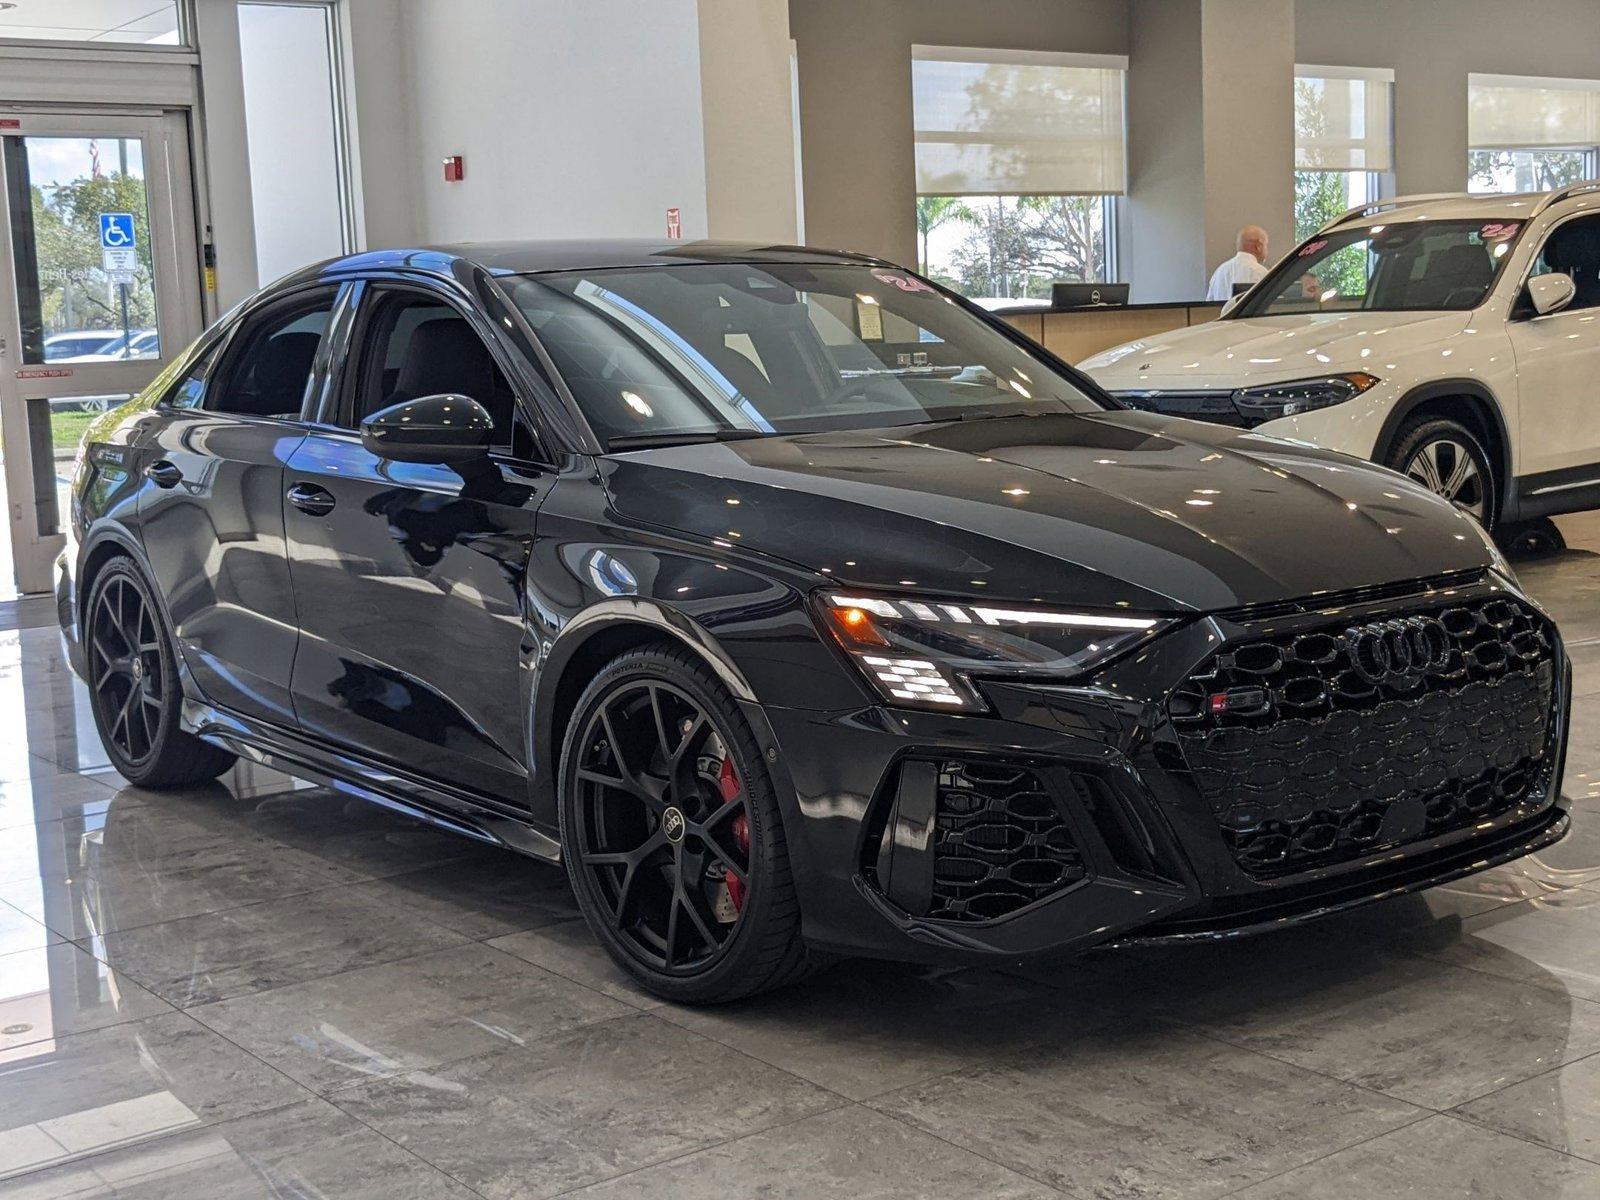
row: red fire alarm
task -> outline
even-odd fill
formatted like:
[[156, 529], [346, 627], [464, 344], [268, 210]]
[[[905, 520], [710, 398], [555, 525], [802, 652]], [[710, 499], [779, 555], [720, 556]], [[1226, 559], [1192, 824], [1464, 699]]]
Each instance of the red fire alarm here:
[[461, 182], [464, 178], [464, 158], [460, 155], [455, 155], [443, 159], [443, 176], [445, 182]]

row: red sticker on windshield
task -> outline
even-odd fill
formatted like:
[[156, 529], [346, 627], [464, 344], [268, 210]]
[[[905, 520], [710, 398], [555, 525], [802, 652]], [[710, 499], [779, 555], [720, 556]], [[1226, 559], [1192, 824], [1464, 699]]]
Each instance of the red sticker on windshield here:
[[1303, 257], [1311, 255], [1323, 249], [1328, 244], [1326, 239], [1320, 239], [1308, 243], [1303, 246], [1299, 252], [1299, 256]]
[[908, 293], [917, 293], [934, 292], [933, 288], [925, 282], [905, 274], [883, 270], [872, 270], [872, 276], [881, 282], [888, 284]]
[[1514, 237], [1520, 228], [1521, 222], [1493, 222], [1487, 223], [1480, 228], [1479, 233], [1480, 238], [1485, 242], [1503, 240]]

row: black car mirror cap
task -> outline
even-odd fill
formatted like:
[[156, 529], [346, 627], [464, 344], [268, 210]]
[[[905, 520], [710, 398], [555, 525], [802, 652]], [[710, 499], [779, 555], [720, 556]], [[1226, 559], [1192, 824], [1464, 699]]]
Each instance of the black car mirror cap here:
[[373, 413], [360, 423], [361, 444], [372, 454], [393, 461], [432, 464], [456, 464], [487, 456], [494, 439], [494, 421], [488, 411], [477, 401], [463, 394], [443, 393], [400, 402]]

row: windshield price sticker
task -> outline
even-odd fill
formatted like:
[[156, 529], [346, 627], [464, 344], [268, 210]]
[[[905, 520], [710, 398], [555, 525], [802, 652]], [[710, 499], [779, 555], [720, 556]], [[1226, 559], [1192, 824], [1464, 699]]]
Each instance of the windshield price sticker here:
[[1326, 239], [1320, 239], [1308, 243], [1299, 250], [1299, 257], [1305, 257], [1314, 254], [1326, 247], [1328, 243]]
[[1488, 242], [1508, 239], [1515, 236], [1519, 230], [1521, 222], [1493, 222], [1487, 223], [1480, 228], [1479, 235], [1482, 241]]

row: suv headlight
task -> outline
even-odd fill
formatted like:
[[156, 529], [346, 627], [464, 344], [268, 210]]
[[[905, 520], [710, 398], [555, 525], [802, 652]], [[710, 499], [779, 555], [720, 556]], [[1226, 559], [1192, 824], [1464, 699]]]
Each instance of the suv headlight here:
[[1260, 422], [1292, 416], [1342, 403], [1363, 393], [1379, 382], [1379, 378], [1363, 372], [1353, 372], [1277, 384], [1237, 389], [1232, 396], [1235, 407], [1242, 416]]
[[878, 693], [890, 704], [945, 710], [979, 710], [985, 706], [971, 683], [972, 677], [1024, 676], [1063, 679], [1085, 674], [1152, 637], [1172, 622], [1161, 618], [1117, 613], [1037, 609], [1018, 605], [878, 597], [832, 592], [821, 596], [822, 621]]

